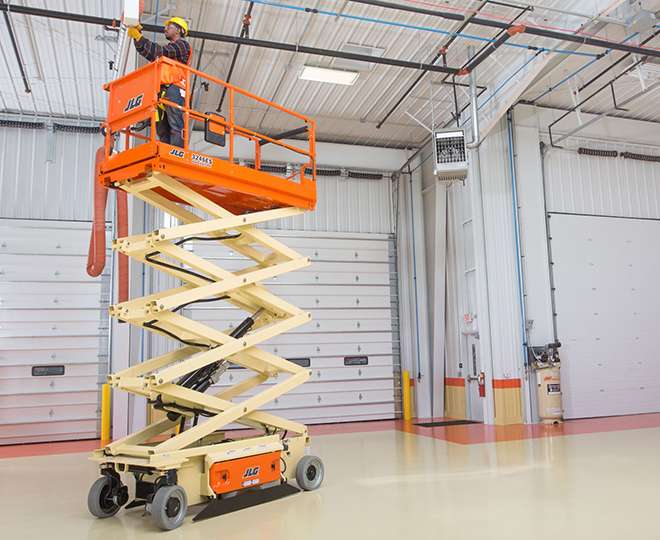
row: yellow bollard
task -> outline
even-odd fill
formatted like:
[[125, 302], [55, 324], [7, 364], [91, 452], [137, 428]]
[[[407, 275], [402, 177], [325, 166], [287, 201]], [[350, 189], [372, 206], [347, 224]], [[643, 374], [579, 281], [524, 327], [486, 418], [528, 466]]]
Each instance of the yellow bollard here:
[[111, 425], [111, 388], [109, 384], [102, 384], [101, 407], [101, 441], [102, 445], [109, 443], [111, 435], [110, 431]]
[[406, 421], [410, 421], [412, 417], [411, 410], [411, 402], [410, 379], [410, 373], [405, 369], [402, 373], [402, 396], [403, 418]]

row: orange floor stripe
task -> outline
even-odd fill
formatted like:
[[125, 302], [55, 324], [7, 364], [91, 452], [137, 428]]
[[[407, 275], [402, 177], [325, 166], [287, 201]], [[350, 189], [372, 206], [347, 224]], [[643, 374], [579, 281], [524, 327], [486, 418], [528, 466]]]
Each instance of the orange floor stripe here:
[[650, 414], [575, 420], [568, 421], [559, 425], [545, 425], [541, 424], [500, 426], [477, 424], [429, 428], [424, 428], [417, 426], [412, 422], [405, 423], [400, 421], [400, 429], [409, 433], [439, 439], [458, 444], [478, 444], [513, 441], [537, 438], [577, 435], [660, 427], [660, 414]]
[[[556, 426], [539, 424], [500, 426], [476, 424], [429, 428], [414, 425], [419, 422], [442, 421], [444, 418], [418, 419], [408, 422], [401, 420], [386, 420], [316, 425], [310, 426], [310, 434], [315, 435], [325, 435], [396, 430], [464, 445], [503, 442], [549, 437], [554, 437], [654, 428], [660, 428], [660, 413], [577, 420], [572, 420]], [[86, 453], [100, 447], [100, 440], [75, 441], [0, 446], [0, 458], [9, 458], [77, 453]]]
[[69, 441], [46, 443], [24, 444], [4, 446], [0, 446], [0, 458], [10, 458], [36, 456], [90, 452], [100, 447], [100, 440], [84, 440], [82, 441]]

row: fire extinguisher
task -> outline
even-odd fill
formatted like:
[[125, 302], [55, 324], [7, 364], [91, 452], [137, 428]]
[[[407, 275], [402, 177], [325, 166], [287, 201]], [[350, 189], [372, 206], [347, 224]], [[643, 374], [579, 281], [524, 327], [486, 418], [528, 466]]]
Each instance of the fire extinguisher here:
[[479, 397], [483, 397], [482, 398], [486, 397], [485, 372], [481, 371], [478, 377], [478, 385]]

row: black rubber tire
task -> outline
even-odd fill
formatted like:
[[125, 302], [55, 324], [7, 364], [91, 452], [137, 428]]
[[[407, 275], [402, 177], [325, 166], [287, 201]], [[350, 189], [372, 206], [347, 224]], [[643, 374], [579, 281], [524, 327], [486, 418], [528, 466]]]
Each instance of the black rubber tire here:
[[324, 465], [320, 458], [315, 456], [307, 455], [301, 458], [296, 467], [296, 480], [299, 487], [306, 491], [312, 491], [318, 489], [322, 484], [324, 477]]
[[162, 487], [156, 491], [151, 504], [151, 513], [152, 519], [156, 526], [163, 530], [171, 530], [180, 526], [183, 522], [185, 518], [187, 510], [187, 498], [185, 490], [181, 486], [175, 485]]
[[109, 495], [113, 487], [115, 480], [108, 476], [102, 476], [95, 481], [90, 488], [87, 500], [88, 508], [91, 514], [98, 518], [106, 518], [114, 516], [122, 506], [116, 500]]

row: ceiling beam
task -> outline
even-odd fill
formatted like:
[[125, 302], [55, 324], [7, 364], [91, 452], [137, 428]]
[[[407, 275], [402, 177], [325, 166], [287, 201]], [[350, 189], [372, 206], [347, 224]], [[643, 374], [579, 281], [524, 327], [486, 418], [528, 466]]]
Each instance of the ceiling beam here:
[[[611, 49], [640, 55], [660, 58], [660, 50], [636, 46], [608, 40], [530, 26], [525, 26], [524, 33], [535, 36], [547, 38], [605, 49]], [[510, 25], [505, 22], [479, 17], [469, 17], [461, 14], [395, 3], [382, 0], [350, 0], [354, 3], [369, 5], [394, 10], [422, 14], [454, 21], [464, 21], [470, 18], [470, 23], [478, 26], [501, 29], [509, 29]]]
[[[447, 66], [368, 55], [356, 54], [343, 51], [311, 47], [295, 44], [262, 40], [244, 37], [197, 31], [190, 31], [189, 36], [193, 38], [200, 38], [205, 40], [277, 50], [327, 57], [341, 58], [375, 64], [388, 65], [423, 71], [429, 71], [455, 75], [459, 74], [459, 69]], [[105, 18], [17, 5], [0, 4], [0, 11], [33, 16], [99, 25], [109, 27], [120, 28], [120, 21], [116, 19]], [[153, 31], [158, 32], [162, 30], [160, 26], [148, 24], [144, 24], [143, 29], [149, 32]]]

